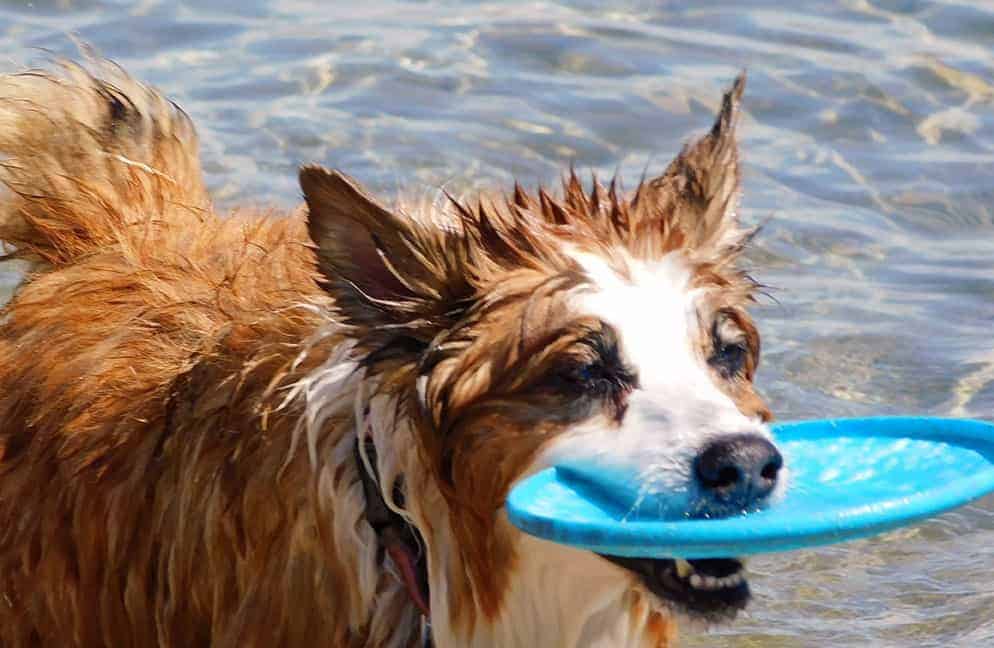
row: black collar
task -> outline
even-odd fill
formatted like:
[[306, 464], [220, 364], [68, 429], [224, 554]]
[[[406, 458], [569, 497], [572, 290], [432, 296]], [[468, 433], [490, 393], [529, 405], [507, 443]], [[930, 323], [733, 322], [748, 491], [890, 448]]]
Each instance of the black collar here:
[[[365, 454], [372, 471], [367, 470], [361, 454], [358, 439], [355, 445], [354, 454], [366, 501], [365, 518], [376, 534], [380, 548], [377, 560], [382, 563], [385, 553], [390, 556], [411, 599], [423, 614], [424, 646], [431, 646], [430, 622], [430, 605], [425, 544], [417, 530], [408, 523], [406, 519], [387, 505], [383, 497], [379, 482], [376, 449], [372, 439], [365, 439], [364, 444]], [[402, 506], [404, 502], [402, 484], [399, 479], [394, 488], [394, 501]]]

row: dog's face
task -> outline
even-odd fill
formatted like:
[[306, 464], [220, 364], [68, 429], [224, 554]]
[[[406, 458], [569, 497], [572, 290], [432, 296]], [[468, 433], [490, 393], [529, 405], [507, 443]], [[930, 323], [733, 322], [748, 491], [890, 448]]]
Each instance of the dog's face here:
[[526, 537], [510, 526], [501, 510], [509, 489], [523, 477], [547, 465], [567, 466], [593, 480], [627, 482], [635, 475], [640, 494], [662, 501], [672, 516], [719, 516], [762, 504], [776, 489], [781, 461], [764, 424], [770, 413], [751, 385], [759, 356], [759, 336], [745, 309], [756, 286], [734, 263], [748, 236], [735, 220], [739, 170], [733, 130], [743, 79], [728, 93], [711, 133], [685, 149], [661, 176], [643, 182], [629, 199], [596, 184], [587, 192], [570, 173], [561, 199], [528, 195], [517, 187], [511, 197], [468, 207], [453, 201], [444, 217], [402, 218], [379, 205], [346, 177], [317, 168], [304, 169], [301, 178], [320, 264], [341, 315], [353, 329], [363, 361], [380, 386], [400, 395], [424, 469], [445, 503], [444, 510], [417, 509], [417, 493], [407, 493], [408, 506], [429, 546], [433, 622], [438, 636], [458, 644], [531, 645], [611, 642], [615, 645], [662, 643], [670, 631], [668, 610], [675, 609], [709, 621], [730, 616], [748, 601], [748, 589], [736, 560], [634, 560], [597, 556]]

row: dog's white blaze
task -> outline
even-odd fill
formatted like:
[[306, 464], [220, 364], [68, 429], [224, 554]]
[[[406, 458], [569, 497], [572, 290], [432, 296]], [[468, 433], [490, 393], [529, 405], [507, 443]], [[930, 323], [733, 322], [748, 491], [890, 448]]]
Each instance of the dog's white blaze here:
[[544, 463], [565, 463], [594, 468], [605, 476], [616, 470], [620, 480], [631, 482], [630, 475], [638, 475], [637, 486], [641, 494], [667, 494], [666, 501], [677, 507], [690, 507], [696, 492], [692, 471], [693, 458], [709, 442], [722, 435], [744, 433], [769, 434], [765, 425], [742, 414], [732, 399], [719, 389], [695, 342], [706, 334], [699, 319], [698, 303], [706, 289], [691, 287], [692, 271], [682, 254], [676, 251], [651, 264], [627, 257], [628, 278], [619, 274], [601, 257], [580, 253], [574, 253], [594, 287], [577, 295], [575, 307], [579, 312], [597, 316], [616, 330], [623, 359], [638, 373], [639, 387], [630, 395], [627, 412], [619, 428], [616, 422], [595, 418], [562, 435], [547, 451]]

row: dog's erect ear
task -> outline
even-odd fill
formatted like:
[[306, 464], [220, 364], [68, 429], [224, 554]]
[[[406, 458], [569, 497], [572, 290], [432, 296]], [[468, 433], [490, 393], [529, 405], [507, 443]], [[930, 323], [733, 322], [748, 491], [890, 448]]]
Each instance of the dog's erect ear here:
[[318, 166], [305, 166], [300, 170], [299, 179], [308, 209], [308, 228], [312, 241], [316, 244], [319, 268], [339, 309], [351, 324], [366, 327], [374, 327], [407, 322], [417, 317], [427, 302], [440, 297], [436, 285], [441, 268], [432, 269], [419, 242], [424, 235], [413, 222], [398, 216], [380, 204], [353, 179], [341, 173]]
[[736, 210], [738, 198], [740, 174], [736, 132], [740, 102], [744, 91], [746, 78], [743, 71], [724, 95], [720, 111], [712, 128], [707, 134], [685, 147], [661, 176], [648, 180], [640, 190], [639, 199], [656, 199], [667, 203], [665, 211], [671, 211], [689, 239], [686, 243], [697, 247], [730, 245], [737, 236]]

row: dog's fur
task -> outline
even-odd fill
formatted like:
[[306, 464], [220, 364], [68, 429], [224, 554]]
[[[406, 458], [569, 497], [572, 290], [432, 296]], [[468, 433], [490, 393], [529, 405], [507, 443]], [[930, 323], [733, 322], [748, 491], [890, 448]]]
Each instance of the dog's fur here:
[[[506, 197], [399, 210], [386, 209], [345, 176], [313, 166], [300, 171], [307, 210], [289, 214], [214, 211], [200, 173], [195, 132], [186, 114], [158, 94], [108, 66], [92, 71], [66, 63], [60, 69], [0, 77], [0, 233], [32, 267], [0, 321], [0, 646], [410, 646], [420, 635], [420, 615], [364, 518], [365, 502], [354, 451], [358, 437], [374, 440], [383, 495], [420, 533], [427, 556], [434, 635], [438, 646], [668, 646], [675, 633], [670, 608], [625, 571], [594, 555], [522, 536], [500, 512], [512, 483], [556, 458], [639, 463], [651, 488], [687, 491], [688, 460], [714, 435], [752, 430], [764, 435], [768, 411], [751, 386], [759, 351], [758, 335], [744, 309], [756, 286], [734, 263], [749, 235], [737, 224], [738, 167], [734, 127], [742, 80], [728, 93], [714, 128], [628, 197], [613, 185], [585, 191], [570, 171], [560, 197], [516, 189]], [[745, 349], [742, 366], [726, 371], [715, 354], [728, 343]], [[603, 356], [611, 375], [574, 374]]]

